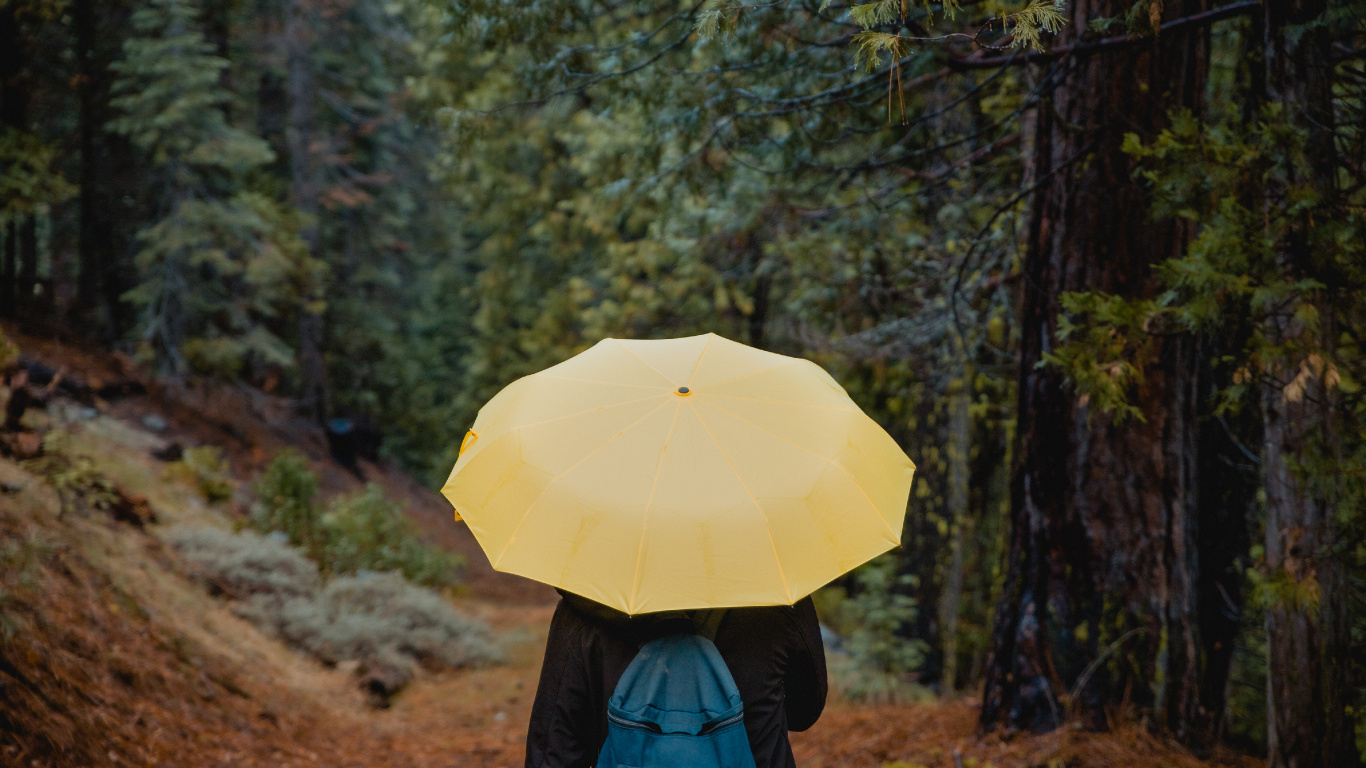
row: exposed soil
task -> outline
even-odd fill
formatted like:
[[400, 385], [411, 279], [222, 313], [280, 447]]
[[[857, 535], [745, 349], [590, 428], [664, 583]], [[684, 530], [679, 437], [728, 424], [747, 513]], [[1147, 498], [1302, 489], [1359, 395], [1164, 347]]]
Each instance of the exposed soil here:
[[[466, 527], [452, 520], [449, 504], [390, 465], [362, 462], [356, 474], [330, 461], [322, 431], [293, 415], [286, 401], [239, 388], [203, 382], [174, 387], [154, 383], [121, 358], [6, 331], [28, 357], [78, 383], [47, 409], [80, 451], [129, 497], [145, 497], [158, 522], [120, 521], [98, 510], [61, 514], [57, 492], [13, 459], [0, 458], [0, 539], [7, 547], [0, 571], [0, 766], [207, 766], [506, 767], [518, 766], [555, 593], [546, 587], [492, 571]], [[401, 500], [429, 541], [467, 556], [466, 592], [454, 598], [462, 609], [485, 619], [507, 639], [507, 664], [462, 672], [422, 673], [387, 709], [373, 710], [348, 669], [327, 667], [260, 633], [183, 576], [183, 566], [157, 536], [158, 526], [195, 522], [224, 522], [246, 513], [251, 481], [276, 451], [290, 445], [308, 453], [329, 495], [376, 481]], [[943, 768], [1209, 766], [1134, 725], [1097, 735], [1067, 728], [1048, 735], [977, 736], [973, 701], [869, 708], [834, 701], [813, 730], [792, 736], [800, 765]], [[153, 455], [171, 444], [220, 446], [231, 465], [239, 490], [231, 501], [211, 506]], [[1252, 767], [1252, 758], [1219, 755], [1217, 763]]]

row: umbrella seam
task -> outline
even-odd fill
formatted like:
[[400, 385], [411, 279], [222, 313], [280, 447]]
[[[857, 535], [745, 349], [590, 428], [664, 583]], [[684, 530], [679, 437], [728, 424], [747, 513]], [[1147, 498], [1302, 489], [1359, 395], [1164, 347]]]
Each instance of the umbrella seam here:
[[765, 402], [817, 409], [840, 411], [854, 413], [863, 413], [860, 409], [843, 407], [827, 406], [790, 401], [786, 401], [764, 398], [754, 398], [735, 395], [729, 395], [713, 393], [701, 392], [699, 394], [709, 397], [761, 402]]
[[790, 362], [759, 370], [744, 374], [720, 381], [708, 383], [702, 386], [710, 387], [717, 386], [752, 376], [777, 370], [802, 362], [810, 362], [804, 360], [789, 358]]
[[650, 511], [652, 507], [664, 459], [671, 439], [675, 430], [682, 403], [679, 403], [676, 409], [658, 459], [655, 470], [651, 488], [645, 507], [641, 523], [641, 532], [639, 541], [631, 594], [628, 604], [628, 614], [634, 614], [641, 576], [641, 571]]
[[667, 393], [663, 393], [625, 401], [597, 406], [581, 411], [535, 422], [511, 426], [495, 437], [500, 437], [510, 431], [539, 426], [584, 415], [609, 408], [614, 408], [644, 402], [656, 398], [667, 398]]
[[[552, 477], [534, 500], [530, 503], [499, 554], [497, 560], [492, 563], [492, 567], [496, 570], [510, 547], [515, 541], [516, 537], [525, 521], [534, 507], [544, 496], [551, 485], [603, 450], [628, 431], [641, 423], [666, 405], [667, 401], [620, 431], [600, 446], [584, 456], [564, 471]], [[519, 441], [519, 451], [521, 446]]]
[[686, 385], [691, 387], [696, 374], [700, 366], [701, 361], [708, 350], [712, 341], [716, 338], [716, 334], [708, 334], [708, 339], [703, 349], [699, 354], [693, 368], [686, 381]]
[[843, 471], [860, 491], [875, 513], [884, 523], [889, 533], [896, 537], [897, 532], [886, 518], [863, 486], [850, 470], [834, 458], [827, 458], [795, 442], [781, 436], [764, 427], [720, 406], [710, 403], [710, 407], [715, 408], [770, 435], [799, 449], [827, 462], [827, 466], [833, 465]]
[[676, 383], [669, 377], [661, 371], [653, 366], [631, 350], [619, 339], [614, 339], [621, 348], [648, 368], [660, 376], [672, 386]]
[[541, 378], [545, 378], [603, 385], [636, 388], [646, 388], [655, 389], [655, 385], [643, 385], [629, 384], [617, 382], [594, 380], [550, 374], [546, 374]]
[[718, 451], [729, 466], [765, 522], [765, 527], [774, 555], [777, 568], [784, 587], [784, 591], [790, 605], [794, 602], [789, 581], [786, 575], [774, 538], [770, 520], [762, 505], [749, 489], [738, 469], [731, 460], [703, 417], [697, 410], [696, 406], [689, 402], [694, 413], [712, 440]]

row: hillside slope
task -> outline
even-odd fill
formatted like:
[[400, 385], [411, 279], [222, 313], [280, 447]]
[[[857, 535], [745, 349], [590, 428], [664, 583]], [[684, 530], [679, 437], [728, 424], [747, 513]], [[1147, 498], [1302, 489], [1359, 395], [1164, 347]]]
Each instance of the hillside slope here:
[[[522, 745], [554, 594], [544, 587], [492, 572], [463, 525], [452, 522], [445, 502], [391, 467], [362, 461], [356, 474], [331, 462], [320, 432], [292, 418], [284, 401], [218, 384], [171, 389], [139, 377], [118, 358], [18, 336], [29, 368], [49, 370], [47, 403], [24, 416], [24, 434], [66, 434], [62, 450], [107, 481], [119, 501], [105, 510], [70, 501], [71, 486], [14, 455], [0, 460], [0, 766], [468, 766], [515, 767], [523, 761]], [[373, 709], [347, 664], [330, 667], [274, 639], [240, 617], [230, 601], [207, 593], [162, 535], [181, 524], [232, 527], [250, 503], [250, 482], [275, 452], [289, 445], [307, 452], [327, 494], [355, 490], [364, 480], [381, 483], [392, 497], [401, 498], [428, 541], [467, 555], [466, 592], [453, 600], [461, 610], [488, 621], [501, 634], [508, 655], [505, 665], [462, 671], [424, 671], [385, 709]], [[1195, 768], [1203, 763], [1135, 728], [1099, 735], [1070, 730], [1039, 736], [977, 738], [972, 703], [868, 708], [834, 701], [815, 729], [793, 737], [800, 764], [809, 768], [837, 766], [979, 768], [1142, 765]], [[221, 447], [237, 492], [220, 503], [207, 502], [193, 480], [160, 459], [171, 445]], [[1251, 760], [1229, 757], [1228, 762], [1251, 766]]]

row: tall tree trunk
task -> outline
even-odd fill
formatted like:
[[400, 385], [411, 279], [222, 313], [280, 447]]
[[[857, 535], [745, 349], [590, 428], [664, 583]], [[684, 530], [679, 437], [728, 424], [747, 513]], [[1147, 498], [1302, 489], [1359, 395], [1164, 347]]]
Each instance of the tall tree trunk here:
[[[1200, 554], [1199, 593], [1199, 635], [1204, 663], [1201, 673], [1200, 704], [1203, 711], [1203, 728], [1196, 741], [1201, 747], [1218, 741], [1223, 720], [1236, 640], [1243, 628], [1243, 583], [1245, 579], [1243, 560], [1250, 546], [1249, 519], [1260, 483], [1260, 467], [1256, 451], [1261, 442], [1260, 415], [1250, 407], [1227, 417], [1207, 418], [1201, 423], [1198, 455], [1199, 489], [1199, 521], [1196, 544]], [[1213, 402], [1213, 377], [1206, 365], [1203, 402]]]
[[[1110, 663], [1098, 665], [1073, 701], [1093, 727], [1104, 726], [1106, 705], [1126, 700], [1151, 713], [1180, 739], [1192, 740], [1198, 715], [1198, 665], [1195, 526], [1196, 342], [1183, 336], [1161, 340], [1146, 379], [1132, 396], [1147, 420], [1117, 423], [1078, 400], [1056, 369], [1038, 365], [1056, 343], [1062, 294], [1075, 291], [1102, 291], [1130, 298], [1150, 297], [1159, 289], [1151, 265], [1181, 253], [1190, 235], [1183, 224], [1149, 220], [1148, 199], [1120, 145], [1127, 131], [1150, 140], [1165, 124], [1168, 110], [1181, 107], [1201, 112], [1208, 54], [1208, 30], [1184, 28], [1128, 48], [1063, 58], [1050, 72], [1051, 94], [1036, 113], [1034, 172], [1040, 180], [1033, 206], [1023, 283], [1017, 467], [1012, 488], [1013, 525], [1007, 579], [996, 615], [981, 716], [983, 726], [1050, 728], [1060, 721], [1059, 694], [1078, 685], [1083, 671], [1108, 650]], [[1123, 16], [1130, 4], [1121, 0], [1080, 0], [1073, 5], [1064, 43], [1083, 35], [1092, 19]], [[1165, 19], [1204, 11], [1202, 0], [1165, 3]]]
[[15, 305], [21, 319], [31, 322], [37, 319], [36, 291], [37, 287], [37, 269], [39, 254], [36, 215], [31, 214], [22, 221], [19, 227], [17, 278], [15, 285], [16, 298]]
[[80, 233], [78, 243], [77, 305], [79, 314], [88, 319], [99, 316], [102, 261], [100, 251], [104, 242], [101, 207], [97, 195], [100, 165], [96, 158], [98, 136], [103, 122], [96, 83], [98, 75], [95, 52], [96, 38], [95, 0], [74, 0], [71, 11], [75, 38], [75, 51], [78, 71], [79, 127], [79, 143], [81, 158], [79, 204]]
[[[24, 132], [28, 129], [27, 110], [30, 97], [28, 77], [24, 62], [25, 45], [16, 7], [12, 3], [0, 8], [0, 131]], [[21, 263], [25, 255], [23, 232], [30, 217], [12, 211], [7, 214], [8, 225], [5, 237], [4, 263], [0, 267], [0, 313], [8, 317], [16, 317], [23, 297], [20, 284]]]
[[144, 218], [135, 191], [144, 188], [144, 168], [127, 142], [103, 130], [110, 116], [108, 105], [111, 77], [109, 66], [120, 53], [130, 14], [126, 3], [109, 0], [73, 0], [70, 11], [74, 35], [74, 51], [77, 69], [78, 141], [80, 156], [78, 212], [79, 224], [75, 321], [80, 330], [91, 337], [118, 338], [133, 322], [132, 309], [121, 299], [137, 278], [132, 261], [134, 231]]
[[[950, 535], [950, 561], [939, 603], [939, 622], [944, 661], [941, 678], [941, 695], [945, 698], [954, 697], [958, 667], [958, 628], [963, 586], [963, 544], [968, 521], [971, 430], [970, 410], [973, 368], [965, 360], [961, 365], [957, 387], [950, 395], [948, 455], [948, 492], [946, 516]], [[956, 345], [960, 358], [966, 357], [960, 340]]]
[[18, 229], [17, 223], [11, 221], [5, 224], [0, 234], [0, 240], [3, 240], [3, 252], [0, 252], [0, 317], [12, 318], [16, 316], [17, 293]]
[[[1347, 644], [1345, 577], [1334, 554], [1333, 480], [1322, 477], [1310, 483], [1305, 476], [1316, 462], [1334, 456], [1336, 431], [1334, 394], [1308, 354], [1318, 348], [1321, 360], [1332, 358], [1334, 306], [1331, 290], [1312, 297], [1323, 326], [1316, 331], [1305, 326], [1298, 311], [1303, 298], [1268, 319], [1263, 330], [1271, 342], [1305, 350], [1303, 362], [1292, 359], [1268, 374], [1263, 389], [1263, 478], [1266, 500], [1265, 565], [1269, 582], [1281, 585], [1266, 612], [1268, 652], [1267, 678], [1268, 754], [1270, 768], [1326, 768], [1359, 764], [1346, 714]], [[1318, 25], [1302, 26], [1327, 11], [1325, 0], [1295, 0], [1266, 3], [1264, 59], [1268, 94], [1304, 132], [1307, 178], [1287, 178], [1285, 184], [1309, 184], [1325, 202], [1316, 215], [1331, 215], [1336, 195], [1333, 94], [1329, 31]], [[1309, 242], [1313, 221], [1306, 212], [1278, 248], [1278, 265], [1287, 280], [1314, 278], [1332, 286], [1331, 267]], [[1285, 206], [1285, 190], [1268, 185], [1269, 205]], [[1312, 374], [1296, 388], [1287, 387], [1306, 371]]]
[[[293, 203], [307, 219], [301, 234], [312, 255], [316, 255], [319, 247], [317, 222], [319, 185], [318, 169], [313, 150], [315, 89], [312, 70], [313, 20], [311, 0], [289, 0], [285, 33], [288, 89], [290, 101], [287, 136], [290, 154]], [[325, 363], [322, 353], [323, 334], [322, 296], [320, 286], [306, 286], [300, 309], [298, 325], [298, 359], [301, 375], [301, 403], [308, 415], [320, 423], [325, 421], [328, 409], [328, 392]]]

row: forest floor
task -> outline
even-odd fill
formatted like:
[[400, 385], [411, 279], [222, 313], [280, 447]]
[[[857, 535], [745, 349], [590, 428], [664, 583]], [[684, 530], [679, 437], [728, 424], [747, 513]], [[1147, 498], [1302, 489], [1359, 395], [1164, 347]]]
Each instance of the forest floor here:
[[[77, 451], [129, 497], [145, 496], [157, 522], [141, 524], [99, 513], [62, 514], [57, 491], [13, 457], [0, 460], [0, 668], [0, 766], [160, 765], [171, 766], [504, 767], [521, 766], [526, 726], [555, 595], [546, 587], [492, 572], [465, 526], [454, 522], [444, 501], [391, 466], [361, 462], [355, 473], [330, 462], [321, 433], [294, 417], [282, 401], [246, 389], [204, 385], [171, 389], [140, 378], [126, 360], [4, 330], [27, 358], [62, 374], [46, 413], [29, 422], [35, 430], [63, 428]], [[461, 609], [490, 623], [505, 639], [507, 663], [482, 669], [421, 674], [385, 709], [373, 708], [344, 664], [331, 669], [263, 634], [190, 580], [157, 531], [183, 523], [225, 524], [245, 514], [249, 485], [275, 451], [290, 444], [308, 453], [329, 495], [376, 481], [401, 500], [428, 540], [466, 556], [465, 591], [454, 599]], [[903, 706], [865, 706], [833, 700], [815, 728], [792, 736], [798, 764], [807, 768], [841, 766], [953, 768], [1210, 766], [1133, 724], [1100, 734], [1067, 728], [1045, 735], [977, 735], [975, 701]], [[240, 492], [230, 501], [209, 505], [189, 482], [152, 456], [172, 443], [221, 447]], [[1259, 766], [1251, 758], [1220, 754], [1218, 765]]]

